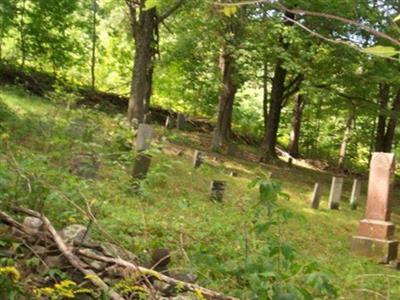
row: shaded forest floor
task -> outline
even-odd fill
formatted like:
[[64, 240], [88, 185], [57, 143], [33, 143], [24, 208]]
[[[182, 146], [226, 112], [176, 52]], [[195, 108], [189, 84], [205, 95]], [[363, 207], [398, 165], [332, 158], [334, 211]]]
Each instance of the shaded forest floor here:
[[[69, 110], [64, 104], [29, 95], [15, 88], [0, 87], [0, 200], [2, 205], [13, 199], [33, 208], [43, 210], [58, 228], [75, 223], [86, 225], [88, 221], [70, 205], [70, 201], [82, 207], [91, 206], [101, 226], [128, 249], [146, 260], [150, 249], [164, 247], [172, 251], [173, 268], [187, 270], [197, 274], [202, 285], [243, 298], [247, 297], [250, 287], [236, 280], [234, 273], [235, 266], [242, 264], [248, 252], [264, 242], [262, 237], [253, 238], [248, 245], [249, 227], [253, 217], [251, 208], [258, 202], [258, 190], [248, 186], [258, 176], [268, 177], [271, 172], [272, 177], [282, 183], [284, 192], [290, 196], [289, 200], [281, 199], [279, 203], [293, 214], [286, 225], [282, 226], [280, 233], [284, 240], [292, 244], [297, 251], [296, 260], [301, 265], [315, 263], [317, 269], [330, 277], [339, 294], [339, 299], [400, 299], [400, 276], [396, 271], [353, 255], [350, 251], [351, 236], [356, 234], [358, 221], [362, 218], [364, 202], [357, 211], [352, 211], [348, 205], [352, 181], [351, 177], [345, 180], [344, 190], [340, 211], [327, 210], [327, 203], [332, 173], [294, 166], [290, 168], [284, 164], [270, 165], [225, 155], [208, 152], [205, 165], [195, 171], [192, 167], [193, 150], [207, 148], [207, 140], [211, 138], [205, 134], [166, 129], [158, 126], [151, 153], [153, 157], [151, 169], [147, 179], [142, 183], [140, 195], [133, 193], [130, 174], [135, 154], [132, 150], [133, 134], [126, 126], [124, 116], [111, 116], [93, 109], [82, 108]], [[77, 156], [89, 153], [100, 163], [95, 179], [84, 179], [75, 175]], [[211, 179], [227, 181], [223, 204], [212, 203], [207, 198]], [[323, 184], [323, 195], [319, 211], [309, 209], [309, 198], [316, 180]], [[241, 146], [248, 158], [256, 157], [259, 150]], [[94, 227], [91, 234], [100, 239], [104, 238]], [[366, 197], [366, 184], [364, 180], [362, 202]], [[399, 225], [400, 213], [395, 213], [394, 220]], [[238, 173], [237, 177], [230, 176], [231, 169]], [[257, 218], [268, 218], [265, 214]], [[82, 167], [93, 168], [90, 164]]]

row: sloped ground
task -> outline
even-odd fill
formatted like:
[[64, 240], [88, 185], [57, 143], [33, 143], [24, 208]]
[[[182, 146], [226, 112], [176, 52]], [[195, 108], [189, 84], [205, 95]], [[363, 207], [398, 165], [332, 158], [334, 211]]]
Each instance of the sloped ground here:
[[[153, 158], [151, 170], [147, 180], [142, 183], [140, 195], [133, 191], [130, 173], [135, 154], [131, 149], [134, 135], [127, 127], [122, 116], [112, 117], [92, 109], [68, 110], [66, 106], [28, 95], [13, 88], [0, 88], [0, 198], [2, 207], [14, 198], [21, 204], [43, 211], [58, 228], [74, 223], [86, 225], [88, 221], [70, 205], [70, 201], [82, 207], [91, 206], [101, 226], [129, 250], [146, 260], [151, 249], [163, 247], [172, 250], [173, 269], [196, 273], [202, 285], [243, 298], [261, 299], [262, 285], [274, 284], [274, 275], [265, 275], [269, 265], [280, 258], [262, 254], [262, 247], [271, 242], [266, 234], [256, 234], [252, 229], [254, 223], [268, 220], [271, 216], [261, 211], [258, 216], [254, 207], [259, 201], [258, 189], [248, 187], [254, 179], [272, 173], [272, 178], [281, 182], [290, 199], [286, 201], [283, 196], [278, 200], [279, 206], [291, 215], [286, 224], [272, 229], [272, 234], [293, 245], [297, 252], [294, 264], [299, 266], [297, 270], [277, 270], [286, 274], [283, 280], [306, 287], [306, 268], [326, 275], [338, 291], [337, 295], [323, 296], [324, 282], [308, 280], [309, 291], [321, 298], [350, 299], [400, 299], [400, 277], [396, 271], [352, 255], [349, 249], [351, 236], [356, 233], [358, 220], [362, 219], [363, 209], [351, 211], [347, 202], [350, 196], [351, 178], [346, 180], [340, 211], [331, 211], [326, 208], [331, 175], [325, 172], [283, 165], [267, 165], [208, 152], [206, 164], [195, 171], [192, 167], [192, 156], [195, 149], [207, 149], [207, 136], [199, 133], [186, 133], [157, 127], [157, 136], [151, 152]], [[77, 176], [77, 156], [90, 153], [100, 162], [98, 170], [89, 164], [81, 163], [84, 168], [93, 168], [97, 178], [87, 179]], [[208, 201], [209, 183], [214, 179], [227, 181], [227, 186], [223, 204]], [[323, 183], [323, 197], [320, 210], [316, 211], [308, 208], [309, 196], [316, 181]], [[252, 283], [250, 270], [249, 277], [243, 276], [241, 266], [246, 263], [246, 257], [262, 267], [265, 261], [264, 280], [259, 275]], [[91, 235], [98, 239], [106, 238], [94, 227]], [[238, 177], [228, 176], [232, 168], [238, 172]], [[253, 155], [246, 154], [244, 158], [255, 157], [257, 150], [252, 148]], [[399, 221], [400, 215], [396, 214], [394, 220]]]

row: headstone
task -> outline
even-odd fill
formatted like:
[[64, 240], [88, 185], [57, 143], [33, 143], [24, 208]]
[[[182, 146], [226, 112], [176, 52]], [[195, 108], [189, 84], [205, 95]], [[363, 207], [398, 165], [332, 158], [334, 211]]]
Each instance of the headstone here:
[[220, 181], [214, 180], [211, 182], [210, 189], [210, 200], [220, 202], [222, 202], [225, 189], [226, 182], [224, 181]]
[[178, 113], [177, 118], [177, 120], [176, 125], [177, 129], [181, 130], [185, 128], [186, 124], [186, 119], [184, 115], [180, 113]]
[[165, 123], [165, 127], [168, 129], [171, 129], [175, 127], [174, 120], [171, 116], [167, 116]]
[[142, 180], [146, 178], [151, 162], [151, 155], [146, 154], [142, 153], [140, 153], [136, 156], [133, 169], [132, 174], [133, 179], [140, 180]]
[[138, 152], [146, 150], [150, 147], [153, 134], [153, 128], [151, 125], [145, 124], [139, 124], [136, 141], [136, 149]]
[[204, 160], [204, 153], [200, 151], [196, 150], [194, 154], [193, 162], [193, 166], [195, 169], [200, 167], [203, 164]]
[[343, 181], [345, 180], [341, 177], [333, 177], [331, 187], [329, 201], [329, 209], [339, 209], [340, 201], [342, 193]]
[[98, 170], [100, 166], [100, 162], [99, 159], [96, 154], [92, 153], [79, 153], [74, 156], [71, 162], [70, 169], [71, 173], [72, 173], [80, 177], [87, 179], [95, 179], [97, 175]]
[[310, 207], [314, 209], [318, 209], [319, 207], [321, 196], [321, 190], [320, 185], [319, 183], [315, 183], [314, 189], [312, 194], [311, 199]]
[[356, 254], [373, 258], [377, 258], [380, 263], [388, 263], [397, 258], [398, 245], [398, 241], [394, 239], [395, 225], [390, 221], [391, 217], [391, 194], [393, 183], [393, 175], [395, 167], [395, 158], [393, 153], [374, 153], [372, 157], [370, 169], [368, 189], [368, 194], [365, 217], [364, 219], [360, 221], [358, 235], [353, 237], [352, 242], [352, 249]]
[[352, 210], [353, 210], [357, 209], [360, 195], [361, 191], [361, 184], [360, 180], [356, 179], [354, 179], [353, 184], [351, 196], [350, 201], [350, 206]]

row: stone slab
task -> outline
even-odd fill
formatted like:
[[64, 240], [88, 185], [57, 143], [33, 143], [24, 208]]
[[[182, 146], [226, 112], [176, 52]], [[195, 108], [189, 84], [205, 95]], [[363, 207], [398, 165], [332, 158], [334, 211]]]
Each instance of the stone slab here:
[[383, 239], [390, 239], [394, 236], [395, 230], [395, 225], [391, 222], [375, 220], [364, 219], [360, 221], [358, 234], [361, 236], [372, 238]]
[[353, 210], [357, 209], [361, 192], [361, 181], [357, 179], [354, 179], [353, 184], [351, 196], [350, 201], [350, 206]]
[[132, 174], [133, 179], [142, 180], [146, 178], [151, 162], [151, 155], [141, 153], [136, 156]]
[[152, 125], [144, 124], [139, 124], [136, 141], [136, 149], [138, 152], [147, 150], [150, 147], [153, 135], [153, 129]]
[[316, 183], [314, 187], [314, 188], [313, 192], [311, 196], [310, 207], [314, 209], [318, 209], [319, 207], [321, 196], [321, 188], [319, 183]]
[[398, 241], [377, 239], [369, 238], [361, 236], [354, 236], [352, 239], [352, 250], [355, 254], [375, 259], [380, 263], [388, 263], [391, 261], [396, 260], [397, 256], [398, 248]]
[[341, 196], [342, 196], [342, 191], [344, 178], [342, 177], [333, 177], [331, 187], [329, 201], [329, 209], [339, 209]]

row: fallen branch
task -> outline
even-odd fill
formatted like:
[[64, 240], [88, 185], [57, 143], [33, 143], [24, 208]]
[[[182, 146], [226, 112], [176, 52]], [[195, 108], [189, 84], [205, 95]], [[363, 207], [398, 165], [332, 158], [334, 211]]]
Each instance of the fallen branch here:
[[23, 225], [16, 221], [6, 213], [0, 211], [0, 222], [7, 225], [11, 227], [13, 227], [25, 234], [28, 235], [30, 234], [27, 228]]
[[178, 286], [182, 290], [195, 293], [200, 293], [208, 299], [223, 300], [237, 300], [237, 298], [226, 296], [220, 293], [207, 289], [195, 284], [189, 283], [172, 278], [155, 271], [132, 263], [119, 258], [107, 257], [83, 250], [78, 250], [78, 254], [91, 259], [103, 262], [110, 263], [126, 268], [140, 271], [141, 273], [150, 275], [154, 277], [158, 280], [174, 286]]
[[42, 215], [35, 211], [29, 209], [17, 207], [14, 210], [25, 213], [25, 214], [41, 219], [45, 228], [49, 231], [53, 238], [53, 239], [61, 253], [66, 257], [70, 264], [82, 273], [93, 284], [104, 291], [107, 294], [114, 300], [124, 300], [124, 298], [110, 288], [93, 270], [89, 269], [87, 265], [78, 257], [73, 254], [70, 248], [64, 242], [50, 222], [44, 215]]

